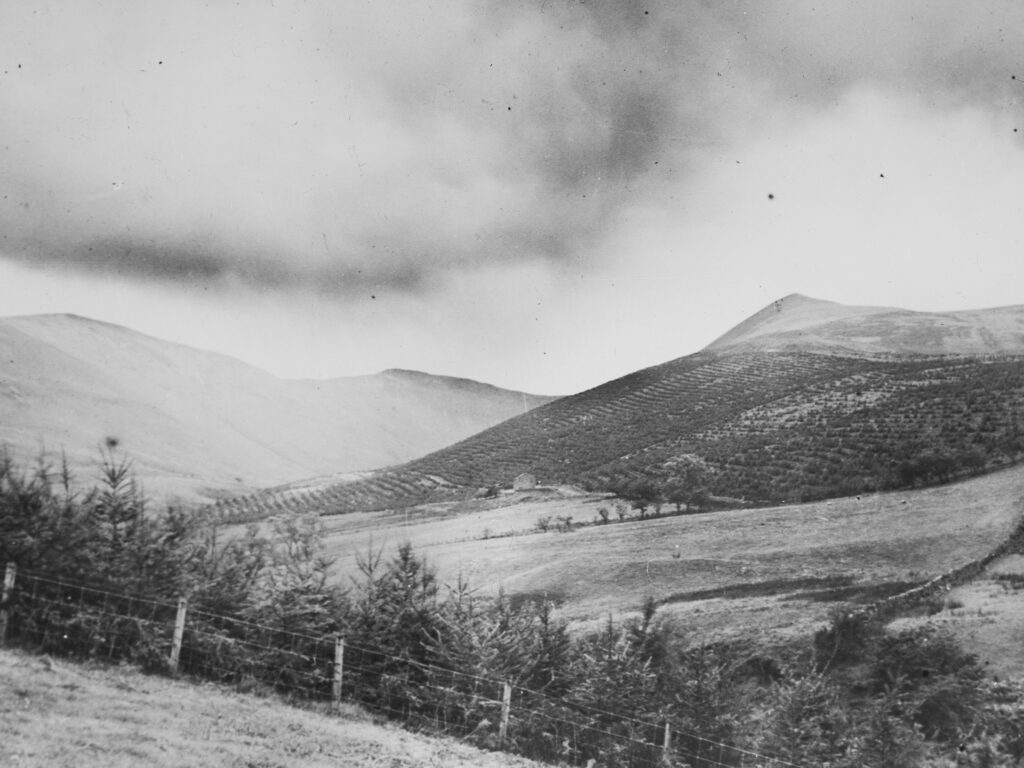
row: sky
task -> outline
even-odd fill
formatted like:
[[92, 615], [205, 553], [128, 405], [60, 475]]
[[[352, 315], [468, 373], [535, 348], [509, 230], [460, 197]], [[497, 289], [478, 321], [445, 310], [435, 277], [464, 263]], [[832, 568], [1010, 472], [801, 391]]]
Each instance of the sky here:
[[366, 2], [13, 0], [0, 4], [0, 316], [68, 311], [236, 357], [284, 377], [348, 376], [401, 367], [464, 377], [537, 393], [568, 394], [698, 350], [760, 308], [792, 292], [843, 303], [940, 312], [1024, 303], [1024, 6], [1015, 0], [970, 3], [923, 0], [790, 1], [472, 0]]

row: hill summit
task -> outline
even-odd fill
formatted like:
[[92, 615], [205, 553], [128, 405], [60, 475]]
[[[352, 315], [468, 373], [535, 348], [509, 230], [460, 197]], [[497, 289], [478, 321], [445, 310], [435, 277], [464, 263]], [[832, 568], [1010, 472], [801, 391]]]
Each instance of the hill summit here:
[[886, 307], [852, 306], [792, 294], [770, 304], [714, 341], [706, 348], [711, 351], [792, 349], [807, 352], [871, 355], [959, 355], [1024, 354], [1024, 306], [953, 312], [920, 312]]

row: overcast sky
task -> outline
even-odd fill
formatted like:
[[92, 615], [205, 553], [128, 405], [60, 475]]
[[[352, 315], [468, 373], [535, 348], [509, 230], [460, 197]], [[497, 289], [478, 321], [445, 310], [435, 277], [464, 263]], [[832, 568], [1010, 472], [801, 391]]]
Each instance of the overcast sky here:
[[226, 352], [286, 377], [353, 375], [395, 366], [469, 377], [534, 392], [566, 394], [697, 350], [769, 302], [794, 291], [843, 303], [949, 310], [1024, 303], [1024, 4], [1017, 2], [763, 2], [620, 0], [289, 2], [15, 1], [0, 3], [0, 315], [72, 311], [187, 344]]

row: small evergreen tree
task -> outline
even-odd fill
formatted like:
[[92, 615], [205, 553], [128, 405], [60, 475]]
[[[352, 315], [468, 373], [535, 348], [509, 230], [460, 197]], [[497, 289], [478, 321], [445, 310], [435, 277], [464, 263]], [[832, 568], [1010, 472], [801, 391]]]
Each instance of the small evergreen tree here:
[[346, 608], [344, 592], [329, 581], [332, 560], [323, 554], [323, 524], [318, 515], [289, 514], [271, 521], [273, 534], [266, 548], [262, 566], [249, 582], [244, 614], [248, 620], [287, 631], [316, 635], [337, 633]]

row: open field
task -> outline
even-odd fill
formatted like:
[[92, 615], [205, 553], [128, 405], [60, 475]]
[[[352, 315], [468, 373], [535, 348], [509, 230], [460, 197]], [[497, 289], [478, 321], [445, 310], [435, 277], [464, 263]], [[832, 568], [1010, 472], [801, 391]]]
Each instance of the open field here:
[[952, 590], [947, 596], [945, 609], [931, 616], [896, 619], [892, 628], [897, 629], [924, 624], [941, 628], [950, 632], [965, 650], [976, 655], [988, 673], [1000, 678], [1023, 678], [1024, 672], [1024, 602], [1024, 555], [1009, 555], [994, 561], [980, 578]]
[[504, 589], [508, 595], [552, 599], [566, 619], [585, 623], [611, 613], [621, 615], [636, 611], [645, 597], [652, 596], [685, 625], [704, 634], [726, 636], [750, 632], [789, 633], [821, 621], [838, 601], [864, 602], [900, 590], [985, 554], [1008, 535], [1024, 510], [1024, 467], [1018, 467], [946, 486], [768, 508], [738, 510], [589, 526], [569, 533], [531, 531], [539, 517], [572, 516], [576, 522], [594, 520], [599, 506], [609, 502], [599, 495], [515, 494], [493, 500], [429, 506], [401, 512], [364, 513], [326, 518], [326, 546], [341, 580], [358, 575], [357, 558], [382, 547], [387, 557], [406, 540], [435, 566], [442, 581], [454, 583], [460, 572], [485, 595]]
[[130, 667], [87, 666], [11, 650], [0, 650], [0, 765], [12, 768], [114, 768], [123, 767], [173, 768], [220, 766], [227, 768], [432, 768], [526, 768], [537, 763], [499, 753], [482, 752], [459, 742], [413, 734], [395, 727], [376, 724], [364, 713], [349, 706], [338, 717], [293, 708], [276, 699], [239, 694], [224, 687], [143, 675]]

